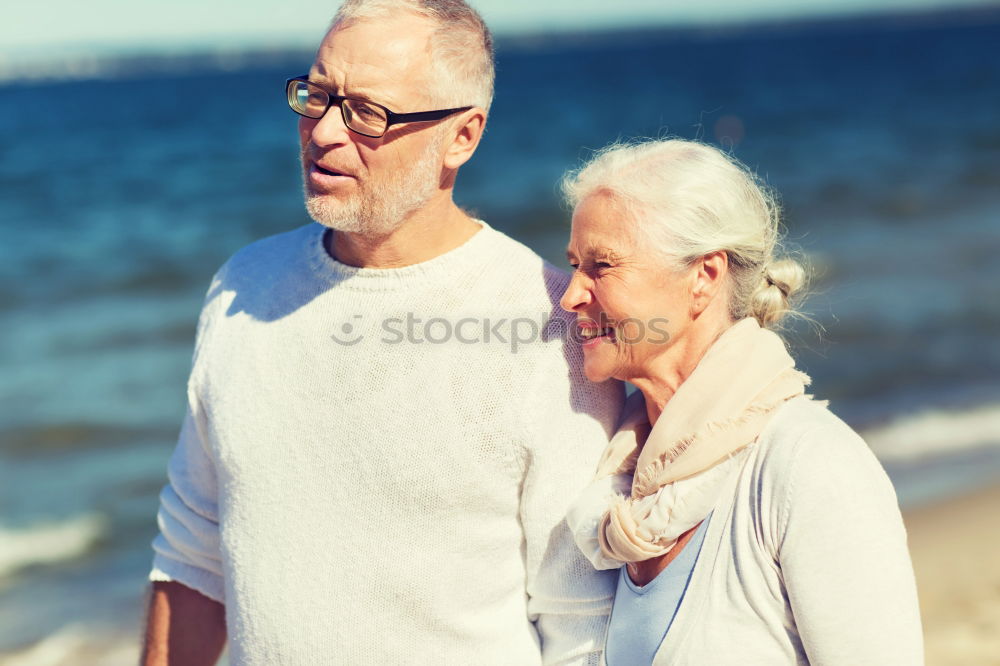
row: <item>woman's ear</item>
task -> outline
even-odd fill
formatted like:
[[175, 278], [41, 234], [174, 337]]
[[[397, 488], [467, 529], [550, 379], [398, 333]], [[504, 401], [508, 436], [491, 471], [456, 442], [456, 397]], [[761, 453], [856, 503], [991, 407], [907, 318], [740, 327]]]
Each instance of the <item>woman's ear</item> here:
[[486, 113], [483, 109], [476, 107], [462, 113], [459, 117], [460, 121], [455, 127], [455, 131], [452, 135], [452, 140], [448, 146], [444, 155], [443, 166], [448, 169], [455, 170], [469, 160], [475, 151], [481, 139], [486, 124]]
[[692, 314], [696, 316], [700, 314], [721, 294], [728, 272], [728, 253], [721, 250], [704, 256], [695, 263], [694, 270], [692, 292]]

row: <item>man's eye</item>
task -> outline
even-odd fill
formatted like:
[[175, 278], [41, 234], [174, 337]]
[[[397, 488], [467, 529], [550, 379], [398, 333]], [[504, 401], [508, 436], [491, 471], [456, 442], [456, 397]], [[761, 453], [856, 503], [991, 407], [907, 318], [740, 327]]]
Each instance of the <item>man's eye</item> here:
[[595, 262], [594, 265], [595, 269], [601, 270], [603, 269], [610, 268], [612, 264], [605, 262]]

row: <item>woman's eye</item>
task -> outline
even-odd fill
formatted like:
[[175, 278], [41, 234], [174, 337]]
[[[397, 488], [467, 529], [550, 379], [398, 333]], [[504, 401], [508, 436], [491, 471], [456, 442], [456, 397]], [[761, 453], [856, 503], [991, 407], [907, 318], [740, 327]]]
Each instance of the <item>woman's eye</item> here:
[[595, 262], [594, 265], [595, 268], [600, 270], [603, 269], [610, 268], [611, 266], [612, 265], [606, 262]]

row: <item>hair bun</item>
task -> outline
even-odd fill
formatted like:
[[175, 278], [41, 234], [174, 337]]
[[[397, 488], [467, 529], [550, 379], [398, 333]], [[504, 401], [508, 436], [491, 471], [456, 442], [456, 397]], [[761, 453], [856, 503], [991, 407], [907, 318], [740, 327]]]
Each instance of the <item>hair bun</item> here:
[[764, 278], [768, 285], [777, 287], [786, 298], [790, 298], [804, 286], [806, 278], [806, 272], [798, 262], [790, 258], [783, 258], [766, 265], [764, 269]]
[[765, 265], [760, 284], [752, 298], [752, 314], [763, 327], [778, 323], [786, 313], [792, 311], [791, 300], [806, 284], [806, 271], [798, 262], [790, 258], [783, 258]]

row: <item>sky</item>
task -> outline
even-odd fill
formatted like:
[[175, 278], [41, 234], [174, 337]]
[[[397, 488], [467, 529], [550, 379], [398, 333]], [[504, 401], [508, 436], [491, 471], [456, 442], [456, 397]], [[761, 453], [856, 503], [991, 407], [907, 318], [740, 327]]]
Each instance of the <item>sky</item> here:
[[[318, 42], [339, 0], [3, 0], [0, 25], [0, 60], [61, 53], [147, 49], [156, 51], [211, 47], [282, 46], [308, 46]], [[997, 0], [471, 0], [496, 34], [565, 29], [585, 29], [634, 25], [738, 22], [746, 20], [944, 7], [997, 5]]]

